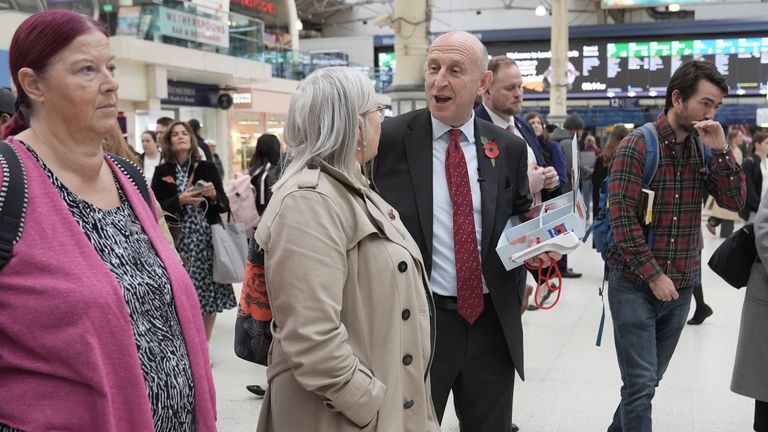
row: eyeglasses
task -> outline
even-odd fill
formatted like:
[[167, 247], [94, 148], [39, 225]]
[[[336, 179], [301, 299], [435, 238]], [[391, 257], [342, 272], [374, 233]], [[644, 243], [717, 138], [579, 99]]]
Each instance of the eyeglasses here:
[[384, 120], [385, 116], [384, 110], [386, 109], [386, 106], [381, 105], [377, 105], [377, 107], [373, 109], [365, 111], [359, 115], [364, 117], [371, 113], [376, 112], [379, 120], [382, 121]]

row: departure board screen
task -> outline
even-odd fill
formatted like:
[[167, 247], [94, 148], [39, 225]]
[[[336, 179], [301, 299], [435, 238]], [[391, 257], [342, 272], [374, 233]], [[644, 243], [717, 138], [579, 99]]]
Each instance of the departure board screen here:
[[713, 3], [721, 0], [602, 0], [601, 4], [602, 8], [629, 8], [652, 7], [665, 6], [673, 3], [684, 4], [690, 4]]
[[[679, 65], [686, 61], [695, 59], [713, 62], [727, 80], [731, 95], [755, 95], [768, 93], [768, 37], [746, 37], [742, 38], [727, 38], [668, 40], [588, 41], [571, 40], [566, 71], [569, 97], [663, 97], [670, 78]], [[527, 96], [532, 99], [548, 97], [551, 71], [551, 55], [548, 41], [499, 44], [487, 46], [491, 55], [505, 55], [516, 60], [522, 73]]]

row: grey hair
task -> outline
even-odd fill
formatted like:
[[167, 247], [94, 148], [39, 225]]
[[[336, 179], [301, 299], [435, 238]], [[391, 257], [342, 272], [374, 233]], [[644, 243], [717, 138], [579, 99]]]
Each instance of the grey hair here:
[[[289, 149], [290, 159], [281, 176], [272, 189], [277, 190], [284, 185], [286, 181], [306, 167], [309, 162], [316, 158], [325, 162], [350, 178], [361, 180], [361, 167], [356, 158], [356, 153], [360, 136], [360, 125], [364, 133], [369, 128], [367, 116], [360, 116], [375, 102], [375, 94], [372, 82], [359, 71], [346, 67], [329, 67], [316, 70], [300, 83], [291, 100], [284, 130], [284, 137]], [[365, 142], [359, 145], [365, 151]]]

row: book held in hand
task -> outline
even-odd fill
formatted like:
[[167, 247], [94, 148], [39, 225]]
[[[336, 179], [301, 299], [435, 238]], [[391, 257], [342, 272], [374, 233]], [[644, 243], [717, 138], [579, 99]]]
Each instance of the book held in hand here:
[[655, 192], [649, 189], [642, 189], [641, 194], [636, 207], [636, 214], [640, 223], [647, 225], [651, 223], [653, 219], [653, 206], [654, 202]]

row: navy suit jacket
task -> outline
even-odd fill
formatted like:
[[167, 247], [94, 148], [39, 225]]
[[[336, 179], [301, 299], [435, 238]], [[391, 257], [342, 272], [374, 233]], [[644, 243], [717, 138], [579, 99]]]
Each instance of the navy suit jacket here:
[[[532, 126], [524, 119], [517, 116], [512, 117], [515, 125], [522, 134], [535, 156], [537, 165], [541, 167], [546, 167], [553, 166], [557, 171], [560, 181], [559, 187], [555, 189], [542, 191], [542, 199], [545, 201], [560, 195], [562, 189], [567, 183], [567, 177], [564, 160], [558, 144], [558, 146], [550, 146], [550, 151], [552, 154], [553, 164], [548, 163], [541, 148], [541, 144], [536, 136]], [[482, 103], [475, 108], [475, 115], [479, 118], [487, 121], [493, 123], [485, 106]], [[557, 147], [557, 153], [553, 151], [553, 147]]]

